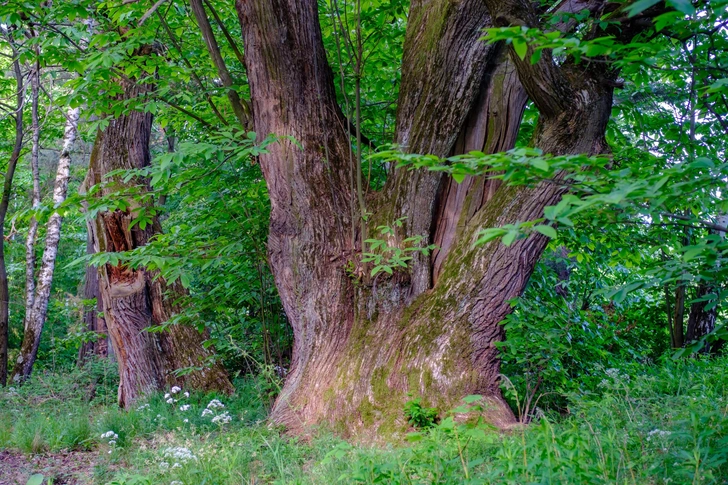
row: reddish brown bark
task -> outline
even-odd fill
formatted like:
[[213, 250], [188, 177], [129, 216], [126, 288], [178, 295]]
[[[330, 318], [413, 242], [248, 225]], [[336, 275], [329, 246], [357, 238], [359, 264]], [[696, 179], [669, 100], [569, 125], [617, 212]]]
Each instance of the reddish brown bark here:
[[[149, 332], [148, 329], [166, 322], [176, 311], [175, 303], [183, 290], [177, 285], [167, 285], [164, 279], [142, 268], [134, 269], [122, 264], [115, 266], [107, 264], [99, 268], [99, 291], [109, 335], [119, 368], [120, 380], [118, 399], [121, 406], [127, 406], [142, 394], [174, 385], [203, 390], [231, 391], [232, 387], [224, 370], [219, 363], [210, 364], [211, 351], [202, 346], [204, 336], [195, 329], [184, 325], [173, 325], [163, 332]], [[124, 185], [119, 179], [107, 180], [106, 176], [113, 170], [142, 168], [150, 163], [149, 145], [152, 123], [152, 114], [132, 112], [111, 120], [107, 128], [97, 135], [85, 184], [87, 188], [103, 182], [105, 186], [97, 195], [108, 195]], [[143, 228], [132, 223], [140, 207], [133, 198], [129, 198], [130, 209], [99, 212], [89, 225], [96, 252], [123, 252], [145, 245], [161, 229], [157, 220]], [[143, 93], [143, 88], [135, 85], [125, 85], [125, 97], [134, 97]], [[173, 372], [182, 368], [194, 368], [191, 372], [179, 377]], [[143, 190], [147, 183], [143, 180], [135, 180], [131, 182]]]
[[[426, 245], [435, 240], [443, 247], [433, 258], [417, 252], [407, 271], [369, 278], [370, 268], [360, 263], [361, 240], [350, 236], [360, 223], [350, 216], [358, 211], [346, 130], [336, 119], [337, 106], [313, 0], [236, 0], [245, 39], [245, 56], [253, 105], [255, 132], [293, 136], [302, 148], [286, 140], [273, 146], [259, 158], [269, 189], [272, 206], [269, 245], [271, 268], [295, 336], [292, 369], [270, 418], [297, 431], [324, 421], [347, 433], [392, 432], [405, 426], [401, 409], [411, 391], [444, 411], [468, 394], [482, 394], [489, 407], [488, 418], [501, 427], [516, 422], [499, 391], [499, 359], [494, 343], [504, 337], [499, 322], [511, 311], [508, 301], [520, 294], [547, 242], [543, 236], [530, 236], [507, 247], [498, 243], [473, 247], [479, 229], [542, 217], [544, 206], [556, 203], [564, 191], [558, 184], [544, 184], [531, 188], [501, 186], [477, 177], [458, 187], [438, 172], [398, 170], [369, 202], [371, 227], [404, 219], [404, 227], [386, 241], [389, 246], [404, 247], [406, 237], [421, 236]], [[527, 92], [543, 113], [532, 142], [547, 153], [602, 153], [607, 150], [604, 133], [612, 102], [613, 73], [600, 71], [573, 79], [553, 63], [530, 66], [511, 56], [512, 66], [500, 47], [481, 42], [482, 29], [494, 25], [482, 1], [419, 0], [411, 3], [404, 51], [395, 140], [408, 151], [443, 156], [471, 149], [506, 150], [514, 143]], [[544, 88], [553, 79], [560, 84]]]

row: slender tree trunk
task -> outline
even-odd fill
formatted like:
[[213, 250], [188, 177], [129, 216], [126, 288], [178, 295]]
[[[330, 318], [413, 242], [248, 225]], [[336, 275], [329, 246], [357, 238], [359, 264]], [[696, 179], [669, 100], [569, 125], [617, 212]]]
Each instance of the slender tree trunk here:
[[[718, 293], [721, 287], [715, 282], [710, 283], [701, 283], [697, 290], [696, 299], [708, 297], [712, 297], [711, 300], [693, 302], [690, 307], [687, 330], [687, 342], [692, 342], [698, 340], [707, 335], [715, 330], [718, 311], [718, 307], [717, 303], [707, 310], [706, 306], [718, 300]], [[715, 222], [720, 226], [725, 227], [728, 222], [728, 214], [722, 214]], [[707, 352], [711, 351], [711, 347], [708, 343], [702, 351]], [[722, 239], [725, 237], [725, 233], [716, 231]], [[712, 350], [716, 350], [718, 347], [714, 345]]]
[[0, 385], [7, 385], [8, 365], [9, 310], [9, 292], [7, 272], [5, 258], [5, 246], [4, 223], [7, 215], [15, 170], [22, 151], [24, 130], [23, 117], [23, 111], [25, 100], [25, 88], [20, 65], [16, 57], [12, 64], [16, 82], [16, 109], [14, 114], [15, 122], [15, 140], [12, 152], [5, 172], [2, 197], [0, 201]]
[[[40, 66], [37, 60], [30, 71], [31, 98], [31, 121], [32, 133], [31, 166], [32, 185], [31, 204], [33, 210], [40, 208], [41, 200], [39, 165], [39, 152], [40, 134], [39, 111], [40, 71]], [[26, 240], [26, 288], [24, 330], [27, 334], [30, 316], [33, 308], [35, 294], [35, 274], [37, 266], [35, 246], [38, 232], [38, 222], [35, 216], [32, 216], [29, 223], [28, 234]]]
[[[712, 301], [696, 301], [691, 304], [688, 319], [686, 342], [693, 342], [698, 340], [712, 332], [715, 328], [717, 316], [717, 305], [707, 310], [706, 307]], [[696, 294], [696, 299], [711, 297], [717, 298], [716, 289], [713, 285], [707, 284], [699, 284]], [[702, 352], [710, 352], [710, 346], [707, 342]]]
[[[108, 356], [108, 337], [106, 325], [104, 317], [100, 316], [103, 306], [102, 298], [99, 291], [98, 269], [90, 264], [86, 269], [84, 284], [83, 296], [84, 300], [95, 300], [93, 307], [85, 309], [83, 318], [85, 331], [96, 333], [95, 340], [85, 342], [80, 346], [77, 362], [79, 367], [84, 365], [92, 355], [103, 357]], [[94, 254], [93, 239], [91, 232], [92, 225], [88, 225], [89, 230], [87, 236], [87, 254]]]
[[211, 58], [216, 68], [222, 84], [227, 88], [227, 95], [237, 119], [242, 127], [247, 128], [250, 126], [251, 116], [249, 107], [234, 88], [233, 80], [222, 56], [219, 47], [203, 5], [202, 0], [190, 0], [190, 5], [197, 22]]
[[686, 295], [686, 286], [684, 283], [680, 283], [675, 290], [675, 305], [672, 320], [672, 339], [673, 337], [672, 345], [674, 349], [681, 348], [683, 347], [685, 342], [684, 333], [684, 319]]
[[[32, 372], [33, 365], [36, 359], [43, 328], [46, 320], [48, 304], [51, 292], [53, 277], [60, 239], [62, 222], [62, 217], [58, 212], [54, 212], [50, 217], [47, 225], [45, 246], [38, 276], [36, 290], [32, 299], [32, 306], [26, 318], [25, 331], [18, 361], [13, 373], [13, 380], [22, 382], [29, 378]], [[67, 120], [63, 140], [63, 144], [58, 163], [53, 196], [54, 207], [57, 207], [65, 201], [67, 193], [71, 161], [71, 151], [75, 142], [79, 112], [79, 108], [70, 108], [66, 115]]]
[[[120, 406], [126, 407], [142, 394], [174, 385], [204, 390], [232, 391], [232, 387], [224, 370], [219, 363], [210, 363], [211, 351], [203, 347], [204, 336], [194, 328], [183, 325], [173, 325], [161, 332], [147, 330], [169, 320], [177, 310], [175, 303], [183, 293], [179, 285], [169, 285], [155, 273], [142, 268], [134, 269], [122, 264], [115, 266], [108, 264], [99, 268], [99, 291], [109, 335], [119, 368], [120, 380], [118, 399]], [[108, 196], [124, 184], [120, 179], [106, 180], [107, 175], [114, 170], [148, 167], [150, 160], [149, 146], [152, 124], [152, 114], [132, 112], [113, 119], [104, 131], [98, 133], [93, 149], [88, 174], [83, 186], [88, 188], [99, 183], [112, 182], [104, 185], [98, 196]], [[95, 252], [123, 252], [146, 245], [161, 228], [156, 218], [145, 227], [131, 224], [141, 208], [134, 198], [129, 198], [130, 209], [100, 212], [90, 222]], [[126, 99], [144, 94], [144, 88], [122, 82]], [[148, 182], [144, 180], [134, 180], [130, 182], [143, 190]], [[191, 368], [190, 372], [180, 377], [173, 372], [182, 368]]]
[[[476, 177], [461, 188], [438, 172], [397, 170], [368, 204], [370, 227], [405, 221], [395, 234], [385, 236], [387, 246], [405, 248], [409, 237], [420, 236], [424, 245], [437, 240], [442, 248], [434, 257], [415, 251], [409, 269], [368, 279], [370, 268], [360, 262], [361, 234], [352, 242], [356, 197], [351, 184], [356, 169], [345, 126], [339, 122], [331, 73], [321, 41], [315, 0], [236, 0], [243, 32], [256, 133], [292, 136], [302, 147], [283, 139], [259, 157], [271, 199], [269, 262], [295, 337], [291, 371], [270, 418], [299, 432], [314, 423], [329, 422], [339, 431], [353, 433], [393, 432], [406, 426], [401, 409], [410, 392], [422, 396], [432, 405], [447, 410], [467, 394], [483, 394], [491, 423], [506, 427], [516, 420], [501, 395], [496, 342], [504, 338], [500, 322], [510, 311], [509, 301], [520, 294], [548, 240], [537, 234], [507, 246], [497, 243], [473, 247], [479, 229], [542, 217], [544, 207], [558, 202], [564, 190], [557, 184], [544, 184], [531, 188], [504, 186]], [[584, 72], [583, 66], [559, 66], [548, 56], [535, 67], [478, 39], [493, 22], [483, 1], [416, 0], [411, 3], [404, 49], [395, 141], [408, 151], [443, 156], [469, 149], [502, 150], [512, 147], [525, 102], [524, 89], [543, 113], [532, 142], [549, 154], [606, 153], [604, 133], [611, 110], [615, 71]], [[570, 1], [566, 8], [585, 9], [583, 2]]]

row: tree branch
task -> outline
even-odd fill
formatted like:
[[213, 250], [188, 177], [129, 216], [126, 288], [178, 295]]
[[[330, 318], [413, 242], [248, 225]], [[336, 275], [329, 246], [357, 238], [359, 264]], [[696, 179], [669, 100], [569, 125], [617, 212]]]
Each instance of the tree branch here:
[[201, 0], [190, 0], [190, 4], [198, 24], [202, 36], [214, 65], [223, 84], [228, 90], [227, 94], [234, 112], [240, 123], [246, 129], [252, 125], [251, 109], [247, 102], [244, 101], [233, 87], [234, 83], [222, 56]]

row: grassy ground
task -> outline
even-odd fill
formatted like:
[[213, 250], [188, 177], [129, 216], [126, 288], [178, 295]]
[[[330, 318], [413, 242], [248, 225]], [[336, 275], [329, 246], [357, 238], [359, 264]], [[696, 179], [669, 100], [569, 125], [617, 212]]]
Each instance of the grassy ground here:
[[265, 411], [258, 397], [260, 389], [254, 381], [239, 381], [236, 396], [187, 395], [185, 390], [153, 397], [125, 413], [114, 406], [113, 371], [99, 364], [66, 376], [40, 375], [20, 389], [0, 390], [0, 484], [25, 484], [32, 473], [43, 473], [47, 483], [154, 484], [265, 484], [269, 483], [324, 484], [342, 483], [443, 484], [477, 483], [482, 484], [728, 484], [728, 359], [694, 360], [605, 371], [603, 381], [593, 393], [571, 397], [567, 416], [546, 416], [527, 427], [502, 434], [477, 423], [477, 401], [464, 406], [470, 408], [469, 425], [442, 412], [439, 423], [431, 429], [411, 434], [407, 442], [374, 447], [352, 445], [321, 430], [304, 443], [265, 425]]

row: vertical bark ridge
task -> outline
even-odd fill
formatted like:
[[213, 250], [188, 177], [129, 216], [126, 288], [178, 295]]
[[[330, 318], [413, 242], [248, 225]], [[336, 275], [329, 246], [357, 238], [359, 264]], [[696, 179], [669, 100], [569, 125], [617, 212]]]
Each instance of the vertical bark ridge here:
[[[396, 141], [406, 152], [434, 154], [441, 157], [450, 154], [471, 108], [476, 102], [488, 65], [497, 53], [497, 47], [480, 41], [484, 28], [491, 26], [490, 17], [482, 1], [420, 0], [411, 3], [402, 61], [402, 74], [396, 124]], [[433, 221], [437, 212], [436, 201], [443, 174], [436, 172], [398, 169], [383, 191], [393, 197], [382, 202], [384, 209], [378, 222], [390, 226], [394, 220], [405, 217], [405, 237], [420, 236], [429, 244], [433, 233]], [[410, 286], [403, 295], [408, 302], [432, 286], [432, 275], [430, 258], [416, 252], [413, 256]]]
[[353, 322], [352, 285], [343, 268], [354, 250], [350, 236], [352, 224], [352, 188], [349, 184], [354, 166], [349, 156], [348, 134], [339, 119], [332, 74], [323, 49], [316, 2], [296, 0], [237, 0], [236, 6], [244, 33], [245, 55], [252, 100], [255, 131], [261, 135], [272, 134], [293, 137], [300, 146], [283, 137], [259, 158], [271, 199], [271, 214], [268, 246], [269, 260], [281, 298], [295, 335], [291, 370], [281, 393], [272, 411], [271, 419], [295, 429], [317, 421], [320, 409], [314, 396], [314, 387], [325, 387], [335, 373], [340, 348], [346, 344]]
[[[519, 80], [514, 66], [508, 58], [505, 49], [501, 49], [486, 72], [478, 100], [468, 116], [453, 150], [453, 154], [460, 154], [472, 151], [481, 151], [485, 153], [497, 153], [514, 147], [527, 100], [527, 96]], [[459, 184], [449, 177], [443, 177], [440, 190], [433, 242], [438, 247], [432, 255], [433, 283], [438, 278], [447, 255], [456, 238], [458, 224], [465, 224], [492, 198], [500, 185], [500, 181], [482, 176], [468, 176]], [[467, 205], [467, 209], [463, 215], [463, 210]]]

